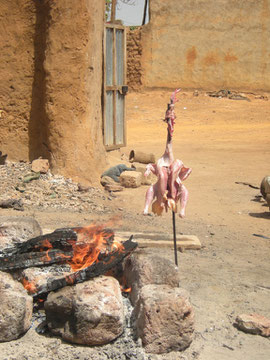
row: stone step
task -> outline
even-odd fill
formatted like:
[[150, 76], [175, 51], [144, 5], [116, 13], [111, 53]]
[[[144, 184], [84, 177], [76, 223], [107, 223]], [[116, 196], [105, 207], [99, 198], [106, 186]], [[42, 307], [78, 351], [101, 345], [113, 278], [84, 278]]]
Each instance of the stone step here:
[[[138, 247], [162, 247], [160, 248], [168, 247], [166, 248], [174, 247], [173, 239], [172, 235], [156, 233], [136, 232], [131, 232], [115, 230], [115, 239], [119, 241], [123, 241], [133, 234], [134, 241], [138, 242]], [[201, 249], [201, 243], [198, 237], [194, 235], [177, 235], [177, 248], [197, 250]]]

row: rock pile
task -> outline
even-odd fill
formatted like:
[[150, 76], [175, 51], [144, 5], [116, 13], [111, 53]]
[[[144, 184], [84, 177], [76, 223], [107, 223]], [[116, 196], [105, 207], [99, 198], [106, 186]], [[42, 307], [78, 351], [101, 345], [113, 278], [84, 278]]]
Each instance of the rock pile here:
[[80, 212], [84, 211], [100, 213], [109, 212], [109, 208], [104, 205], [109, 196], [101, 190], [97, 188], [85, 186], [73, 182], [72, 180], [59, 175], [53, 175], [49, 169], [45, 174], [44, 169], [39, 172], [33, 172], [31, 163], [25, 162], [6, 162], [4, 165], [0, 165], [0, 202], [7, 203], [10, 199], [10, 207], [14, 204], [21, 204], [21, 210], [25, 209], [39, 209], [37, 210], [48, 209], [56, 210], [65, 209], [75, 212]]
[[[192, 341], [194, 329], [194, 312], [189, 300], [189, 295], [187, 291], [179, 287], [179, 277], [178, 268], [170, 261], [158, 256], [153, 256], [145, 251], [136, 253], [122, 263], [122, 270], [117, 272], [117, 278], [125, 279], [125, 285], [131, 287], [130, 298], [134, 307], [132, 315], [127, 320], [124, 300], [119, 281], [114, 277], [107, 275], [100, 276], [75, 285], [71, 284], [57, 291], [50, 292], [44, 304], [47, 325], [50, 332], [71, 343], [94, 346], [108, 344], [126, 334], [126, 324], [129, 323], [132, 330], [131, 338], [136, 334], [137, 340], [141, 339], [144, 350], [148, 353], [160, 354], [175, 351], [181, 351], [188, 347]], [[27, 280], [27, 287], [31, 282], [35, 283], [43, 278], [51, 276], [40, 268], [30, 268], [13, 272], [13, 276], [0, 271], [0, 299], [4, 309], [0, 316], [0, 341], [8, 341], [16, 339], [28, 330], [31, 322], [33, 301], [19, 281]], [[0, 243], [4, 241], [4, 250], [0, 250], [0, 255], [9, 249], [21, 239], [25, 240], [26, 233], [33, 234], [39, 231], [36, 222], [26, 221], [24, 227], [20, 222], [16, 223], [16, 218], [9, 218], [0, 224]], [[8, 330], [10, 321], [12, 325], [12, 333]], [[20, 275], [21, 271], [27, 276], [27, 278]]]
[[188, 347], [192, 342], [194, 329], [194, 312], [189, 300], [189, 294], [186, 290], [179, 287], [180, 283], [179, 270], [173, 263], [162, 257], [144, 253], [134, 253], [126, 261], [124, 271], [124, 278], [126, 279], [127, 285], [133, 287], [130, 295], [131, 301], [134, 306], [134, 311], [135, 325], [137, 336], [141, 338], [146, 352], [158, 354], [167, 353], [173, 351], [181, 351]]

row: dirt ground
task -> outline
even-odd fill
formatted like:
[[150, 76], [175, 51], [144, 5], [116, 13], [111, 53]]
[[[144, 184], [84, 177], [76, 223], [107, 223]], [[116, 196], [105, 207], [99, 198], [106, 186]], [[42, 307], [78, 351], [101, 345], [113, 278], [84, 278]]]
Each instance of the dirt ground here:
[[[174, 156], [184, 161], [185, 166], [192, 167], [193, 171], [185, 183], [190, 193], [186, 219], [177, 221], [177, 230], [185, 234], [193, 234], [199, 237], [204, 247], [201, 251], [188, 251], [179, 255], [180, 269], [183, 279], [183, 287], [190, 291], [191, 297], [196, 313], [196, 338], [189, 350], [189, 355], [197, 353], [199, 359], [270, 359], [270, 341], [266, 339], [242, 333], [232, 327], [236, 314], [254, 312], [270, 317], [269, 251], [270, 245], [270, 212], [264, 201], [257, 201], [258, 190], [236, 182], [249, 184], [259, 187], [263, 177], [270, 173], [270, 103], [251, 94], [246, 94], [251, 101], [239, 100], [230, 100], [226, 98], [212, 98], [203, 93], [197, 97], [192, 94], [181, 92], [176, 107], [177, 116], [173, 141]], [[157, 92], [144, 94], [134, 94], [128, 98], [128, 144], [132, 148], [155, 153], [157, 156], [161, 155], [165, 144], [165, 124], [160, 120], [163, 116], [168, 93]], [[130, 201], [130, 196], [126, 197], [126, 204], [133, 207], [138, 206], [138, 212], [142, 207], [143, 188], [139, 188]], [[161, 218], [155, 219], [154, 227], [171, 231], [171, 218], [168, 214]], [[254, 234], [267, 236], [269, 239], [254, 236]]]
[[[202, 243], [202, 250], [187, 250], [178, 254], [179, 267], [181, 274], [182, 287], [189, 291], [196, 316], [194, 343], [184, 352], [167, 354], [162, 356], [152, 355], [144, 359], [176, 359], [225, 360], [229, 359], [266, 360], [270, 359], [270, 343], [268, 338], [247, 334], [238, 330], [233, 326], [236, 315], [244, 313], [257, 313], [270, 318], [270, 261], [270, 213], [266, 204], [260, 197], [259, 186], [263, 177], [270, 174], [270, 94], [244, 94], [251, 100], [232, 100], [225, 98], [213, 98], [200, 91], [197, 97], [191, 92], [182, 91], [178, 96], [180, 101], [176, 104], [176, 121], [173, 144], [175, 158], [181, 159], [187, 167], [192, 167], [192, 173], [185, 183], [190, 195], [185, 219], [177, 218], [177, 233], [197, 235]], [[172, 231], [171, 213], [165, 214], [161, 217], [142, 215], [146, 186], [135, 189], [126, 189], [122, 192], [117, 193], [107, 201], [111, 211], [103, 215], [86, 212], [74, 213], [70, 211], [26, 211], [22, 216], [33, 215], [45, 230], [68, 226], [87, 225], [93, 220], [106, 221], [117, 214], [118, 220], [115, 224], [115, 228], [132, 232], [156, 232], [170, 235]], [[157, 158], [163, 154], [166, 140], [166, 125], [162, 120], [171, 91], [153, 91], [144, 93], [130, 93], [127, 97], [127, 147], [109, 154], [108, 166], [121, 163], [128, 159], [130, 150], [138, 150], [155, 154]], [[0, 344], [0, 359], [97, 359], [100, 357], [92, 357], [86, 348], [67, 345], [57, 340], [36, 335], [32, 329], [17, 342]], [[174, 259], [173, 250], [152, 249], [155, 253]], [[19, 215], [13, 210], [1, 210], [0, 215]]]

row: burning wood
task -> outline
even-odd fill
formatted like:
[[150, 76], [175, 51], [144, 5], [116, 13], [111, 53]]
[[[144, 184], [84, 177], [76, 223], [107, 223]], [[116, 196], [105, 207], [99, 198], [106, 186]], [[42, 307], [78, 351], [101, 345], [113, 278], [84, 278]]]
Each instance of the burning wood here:
[[2, 251], [5, 255], [0, 258], [0, 270], [5, 270], [24, 269], [28, 267], [49, 265], [57, 263], [66, 263], [70, 266], [71, 272], [60, 278], [48, 278], [45, 285], [39, 286], [25, 278], [23, 284], [29, 293], [37, 297], [67, 285], [71, 285], [104, 274], [119, 263], [137, 247], [137, 243], [133, 242], [131, 235], [130, 239], [122, 244], [114, 240], [114, 234], [112, 230], [96, 225], [91, 225], [87, 227], [80, 227], [68, 229], [59, 229], [50, 234], [39, 236], [17, 245], [16, 249], [9, 250], [9, 255], [6, 255], [7, 251]]
[[90, 266], [89, 261], [95, 262], [98, 253], [108, 251], [113, 243], [114, 237], [114, 232], [110, 229], [106, 229], [100, 226], [92, 225], [87, 227], [80, 227], [68, 229], [58, 229], [51, 233], [33, 238], [23, 243], [17, 244], [15, 248], [4, 249], [0, 254], [0, 270], [7, 270], [25, 268], [36, 266], [40, 266], [70, 261], [70, 264], [74, 271], [82, 267]]
[[68, 229], [57, 229], [52, 233], [35, 237], [30, 239], [27, 241], [17, 244], [13, 247], [11, 247], [1, 250], [0, 255], [0, 259], [1, 263], [5, 257], [8, 258], [13, 255], [24, 253], [36, 252], [51, 249], [49, 248], [54, 248], [65, 251], [70, 251], [72, 248], [72, 243], [77, 241], [77, 233], [73, 229], [67, 228]]
[[35, 289], [33, 296], [36, 298], [51, 291], [54, 291], [63, 287], [66, 286], [75, 284], [80, 283], [95, 277], [106, 273], [113, 268], [119, 263], [134, 250], [135, 250], [138, 244], [132, 241], [133, 236], [131, 236], [129, 240], [123, 243], [121, 247], [121, 250], [117, 249], [103, 257], [101, 261], [97, 261], [88, 267], [75, 272], [69, 274], [59, 279], [48, 279], [46, 285], [40, 287]]
[[50, 264], [66, 262], [67, 260], [71, 260], [73, 256], [73, 252], [64, 252], [57, 249], [48, 250], [47, 251], [24, 253], [15, 255], [10, 257], [6, 257], [0, 261], [0, 270], [2, 271], [13, 270], [32, 267], [39, 266], [50, 265]]

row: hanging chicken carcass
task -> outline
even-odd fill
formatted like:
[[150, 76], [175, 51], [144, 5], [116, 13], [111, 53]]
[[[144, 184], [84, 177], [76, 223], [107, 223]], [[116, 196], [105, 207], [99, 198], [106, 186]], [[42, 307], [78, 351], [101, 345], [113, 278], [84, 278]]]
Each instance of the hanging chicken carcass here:
[[188, 191], [183, 182], [191, 173], [192, 169], [185, 167], [182, 161], [178, 159], [174, 159], [172, 147], [172, 140], [176, 118], [175, 111], [175, 103], [178, 101], [176, 95], [181, 89], [176, 89], [172, 94], [170, 98], [170, 102], [166, 111], [164, 120], [167, 124], [167, 138], [165, 150], [163, 156], [158, 160], [156, 164], [148, 164], [145, 174], [147, 177], [152, 171], [157, 177], [157, 182], [148, 189], [146, 193], [144, 212], [146, 216], [149, 212], [149, 208], [152, 203], [152, 212], [160, 216], [165, 208], [166, 212], [169, 209], [177, 213], [177, 204], [179, 201], [180, 205], [179, 215], [182, 219], [185, 215], [185, 211], [188, 199]]

